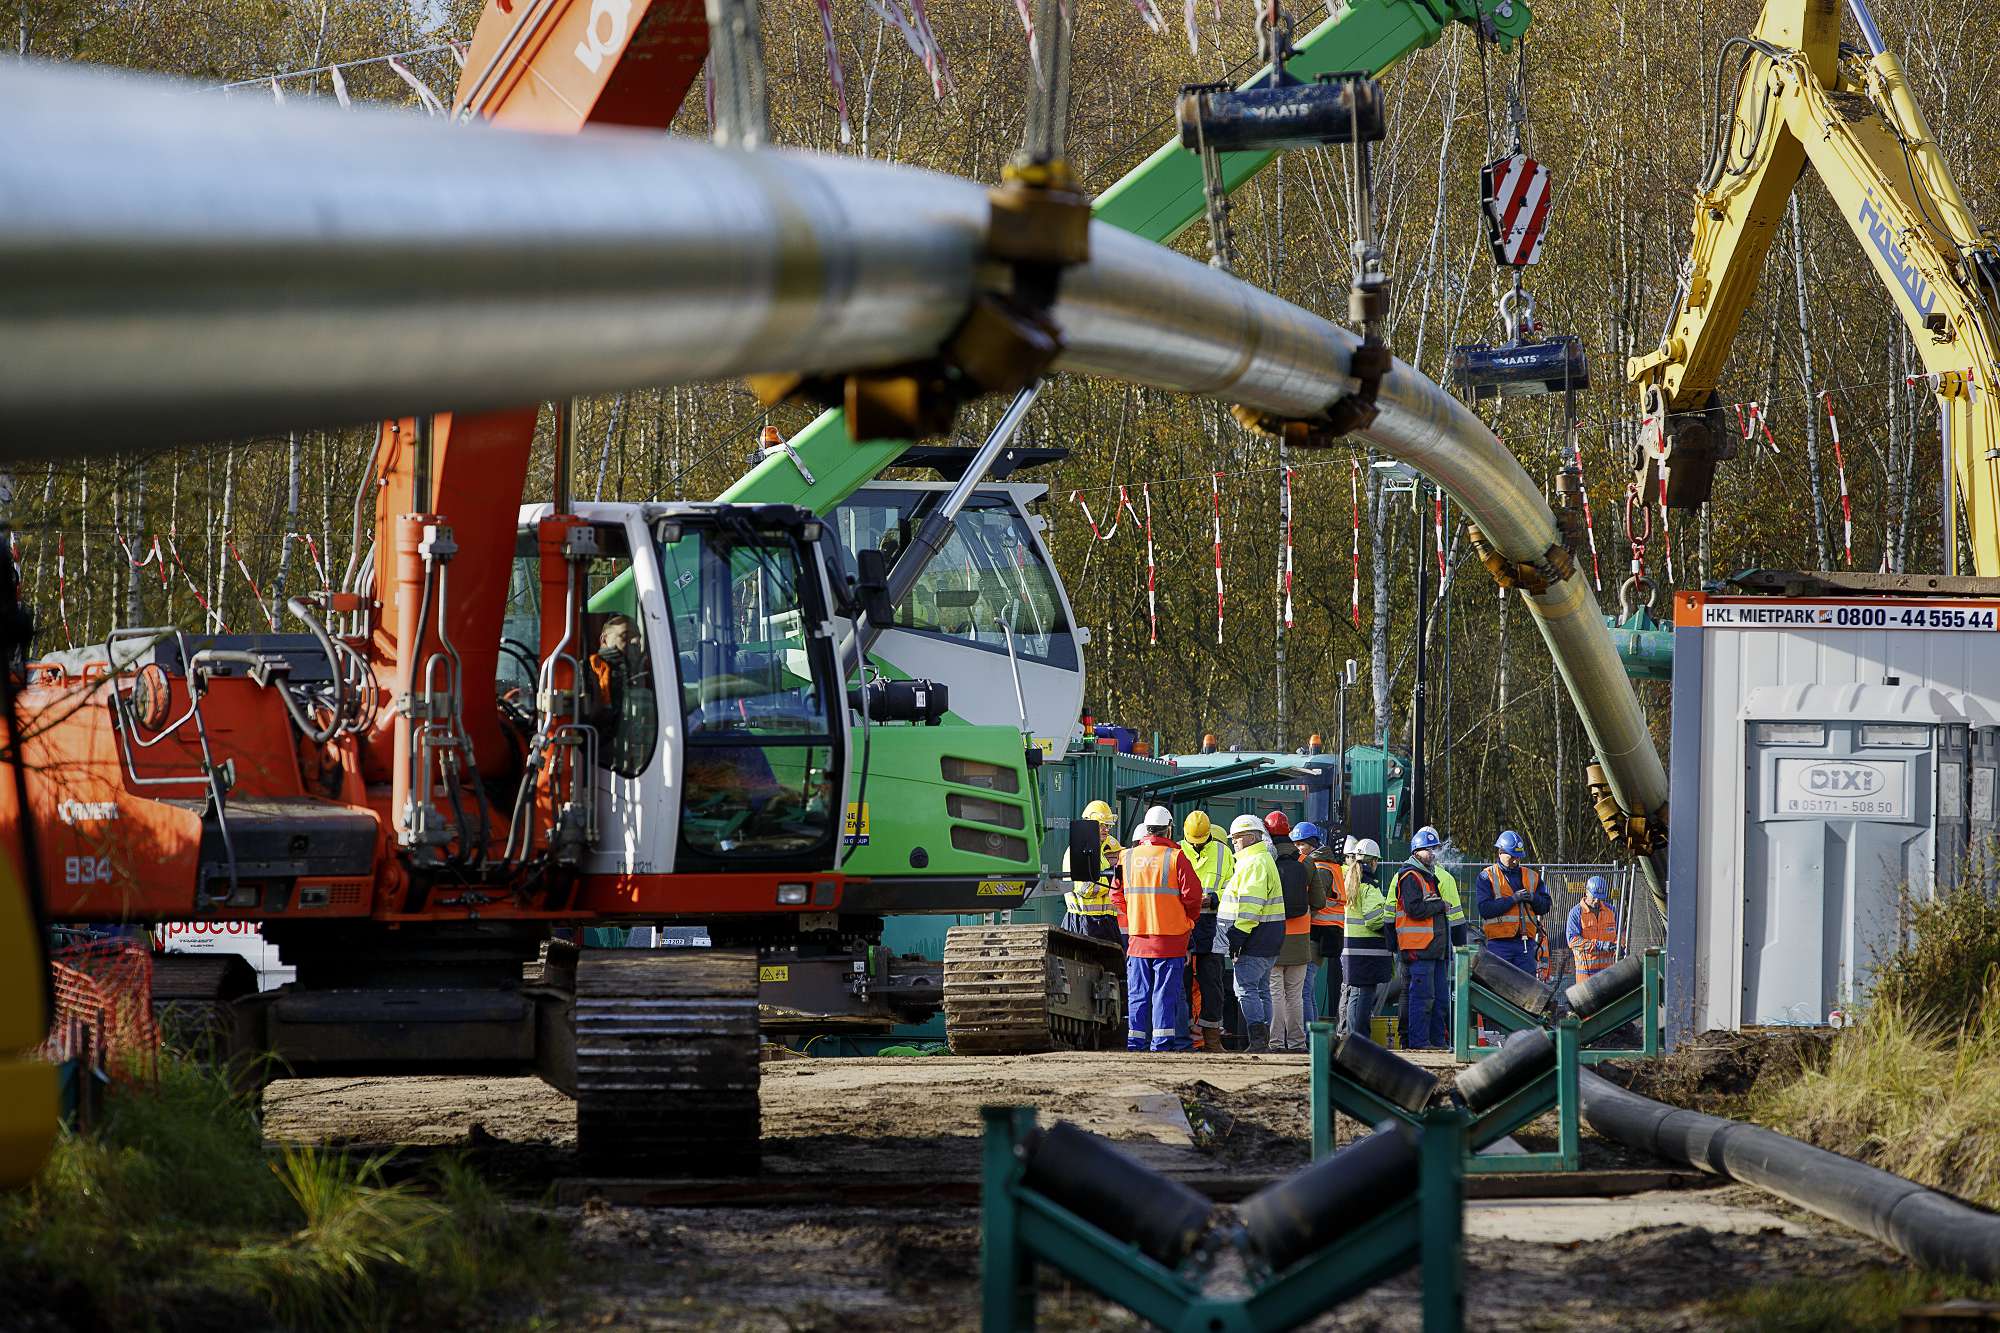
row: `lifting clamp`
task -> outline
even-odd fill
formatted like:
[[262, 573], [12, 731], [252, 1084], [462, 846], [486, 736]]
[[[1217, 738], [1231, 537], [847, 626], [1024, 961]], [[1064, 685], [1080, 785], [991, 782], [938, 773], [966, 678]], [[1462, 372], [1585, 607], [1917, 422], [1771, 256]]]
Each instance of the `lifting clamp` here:
[[1226, 84], [1191, 84], [1182, 89], [1175, 106], [1182, 147], [1197, 154], [1202, 164], [1213, 267], [1233, 273], [1236, 261], [1227, 185], [1220, 157], [1227, 152], [1264, 153], [1319, 146], [1344, 146], [1352, 156], [1347, 203], [1353, 235], [1349, 319], [1363, 334], [1348, 367], [1357, 387], [1310, 418], [1283, 418], [1238, 405], [1231, 412], [1247, 428], [1302, 446], [1327, 447], [1374, 422], [1380, 384], [1394, 360], [1380, 334], [1387, 301], [1387, 281], [1378, 234], [1369, 145], [1386, 137], [1386, 98], [1379, 82], [1360, 71], [1322, 74], [1309, 84], [1289, 74], [1285, 65], [1293, 54], [1293, 19], [1275, 0], [1265, 0], [1258, 15], [1258, 47], [1270, 65], [1266, 78], [1235, 89]]
[[1042, 377], [1061, 353], [1061, 336], [1052, 314], [1063, 269], [1089, 261], [1090, 198], [1075, 182], [1064, 154], [1070, 33], [1068, 17], [1056, 0], [1039, 0], [1040, 62], [1022, 150], [1003, 170], [1002, 184], [990, 190], [984, 257], [998, 274], [975, 292], [971, 306], [934, 358], [834, 378], [779, 374], [749, 377], [749, 386], [766, 405], [795, 396], [844, 410], [850, 439], [919, 439], [948, 433], [961, 405], [985, 393], [1016, 394]]

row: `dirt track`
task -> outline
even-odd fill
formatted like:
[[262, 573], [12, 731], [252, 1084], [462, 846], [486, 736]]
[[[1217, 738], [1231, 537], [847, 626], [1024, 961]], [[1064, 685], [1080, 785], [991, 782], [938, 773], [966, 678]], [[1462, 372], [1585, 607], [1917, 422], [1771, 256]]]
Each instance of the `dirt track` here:
[[[1307, 1077], [1302, 1056], [1130, 1056], [1118, 1053], [980, 1059], [798, 1060], [764, 1065], [765, 1178], [906, 1179], [914, 1191], [976, 1177], [981, 1104], [1028, 1104], [1120, 1139], [1152, 1165], [1196, 1181], [1285, 1173], [1307, 1161]], [[563, 1325], [656, 1329], [957, 1329], [977, 1326], [978, 1215], [963, 1201], [876, 1208], [833, 1202], [796, 1207], [634, 1208], [591, 1200], [556, 1210], [574, 1228], [577, 1275], [558, 1308], [541, 1313]], [[1896, 1260], [1889, 1252], [1747, 1189], [1647, 1193], [1620, 1200], [1478, 1200], [1467, 1206], [1469, 1328], [1704, 1329], [1718, 1326], [1702, 1302], [1731, 1290], [1784, 1277], [1826, 1277]], [[280, 1082], [266, 1094], [266, 1126], [273, 1137], [439, 1146], [462, 1145], [534, 1196], [576, 1170], [572, 1103], [531, 1079], [389, 1079]], [[1384, 1286], [1311, 1325], [1323, 1329], [1415, 1329], [1415, 1274]], [[1129, 1315], [1044, 1273], [1044, 1327], [1134, 1327]], [[1618, 1151], [1591, 1141], [1585, 1166], [1630, 1164]]]

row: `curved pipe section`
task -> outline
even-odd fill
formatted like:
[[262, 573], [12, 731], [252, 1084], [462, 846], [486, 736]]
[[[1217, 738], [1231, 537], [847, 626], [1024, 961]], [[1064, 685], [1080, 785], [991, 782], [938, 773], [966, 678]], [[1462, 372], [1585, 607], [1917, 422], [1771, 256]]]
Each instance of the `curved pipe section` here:
[[2000, 1216], [1964, 1204], [1896, 1175], [1804, 1143], [1762, 1127], [1668, 1106], [1628, 1091], [1587, 1070], [1580, 1074], [1584, 1119], [1598, 1133], [1672, 1161], [1755, 1186], [1862, 1233], [1933, 1269], [1963, 1273], [1986, 1282], [2000, 1280]]
[[[966, 311], [979, 279], [989, 204], [983, 186], [907, 167], [773, 150], [744, 154], [650, 132], [602, 130], [560, 137], [437, 123], [385, 112], [229, 102], [178, 83], [28, 64], [0, 81], [0, 122], [10, 126], [10, 152], [0, 156], [0, 410], [12, 452], [27, 454], [245, 435], [323, 422], [518, 405], [522, 401], [784, 370], [824, 372], [878, 367], [932, 356]], [[1061, 368], [1219, 398], [1279, 415], [1312, 416], [1349, 390], [1353, 334], [1274, 295], [1102, 223], [1092, 228], [1092, 261], [1065, 274], [1055, 314], [1066, 340]], [[1519, 462], [1456, 399], [1398, 361], [1367, 437], [1445, 487], [1508, 559], [1535, 563], [1558, 538], [1554, 517]], [[1621, 805], [1635, 813], [1664, 812], [1666, 779], [1593, 598], [1579, 573], [1528, 599]]]

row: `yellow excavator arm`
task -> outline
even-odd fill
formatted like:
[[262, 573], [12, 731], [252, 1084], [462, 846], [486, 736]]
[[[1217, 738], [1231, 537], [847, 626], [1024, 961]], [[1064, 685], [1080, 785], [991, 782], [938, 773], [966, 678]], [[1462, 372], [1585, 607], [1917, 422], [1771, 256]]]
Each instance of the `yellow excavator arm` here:
[[1692, 250], [1677, 308], [1658, 349], [1627, 363], [1646, 418], [1632, 466], [1643, 493], [1678, 508], [1697, 508], [1708, 500], [1716, 464], [1734, 455], [1740, 435], [1721, 410], [1715, 388], [1791, 190], [1810, 162], [1905, 320], [1937, 393], [1957, 505], [1962, 506], [1979, 575], [2000, 575], [2000, 362], [2000, 243], [1974, 223], [1895, 56], [1885, 49], [1863, 0], [1847, 0], [1867, 48], [1842, 48], [1840, 0], [1767, 0], [1753, 35], [1726, 43], [1723, 57], [1737, 71], [1734, 109], [1697, 191]]

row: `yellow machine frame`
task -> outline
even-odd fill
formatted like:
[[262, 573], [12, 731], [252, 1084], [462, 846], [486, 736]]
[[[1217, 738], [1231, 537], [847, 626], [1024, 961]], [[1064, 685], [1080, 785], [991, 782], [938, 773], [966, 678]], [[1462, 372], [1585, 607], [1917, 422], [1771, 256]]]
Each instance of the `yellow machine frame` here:
[[[1975, 224], [1896, 57], [1885, 49], [1862, 0], [1848, 0], [1870, 52], [1840, 49], [1840, 0], [1767, 0], [1753, 34], [1730, 44], [1744, 51], [1732, 118], [1697, 195], [1689, 277], [1660, 349], [1627, 362], [1647, 419], [1633, 465], [1643, 494], [1686, 509], [1706, 501], [1716, 462], [1733, 454], [1736, 440], [1715, 399], [1716, 385], [1792, 189], [1809, 162], [1821, 178], [1902, 315], [1935, 386], [1949, 459], [1945, 513], [1962, 506], [1977, 574], [2000, 576], [2000, 379], [1996, 379], [1996, 303], [2000, 303], [2000, 244]], [[1956, 541], [1947, 541], [1947, 573], [1957, 573]]]

